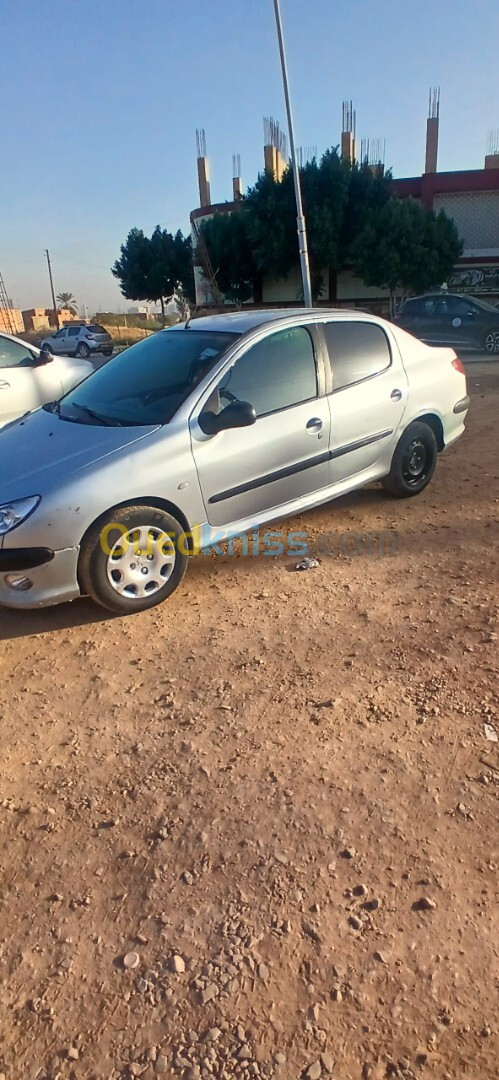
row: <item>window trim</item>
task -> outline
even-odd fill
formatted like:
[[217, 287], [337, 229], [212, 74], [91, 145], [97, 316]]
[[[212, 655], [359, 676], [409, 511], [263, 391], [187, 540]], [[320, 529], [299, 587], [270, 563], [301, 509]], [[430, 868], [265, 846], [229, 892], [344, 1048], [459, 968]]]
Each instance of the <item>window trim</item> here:
[[[26, 352], [20, 360], [13, 364], [4, 364], [0, 356], [0, 371], [27, 370], [36, 367], [37, 358], [27, 343], [25, 344]], [[23, 344], [18, 341], [7, 338], [6, 340], [18, 350], [21, 355], [23, 348]], [[28, 364], [23, 364], [23, 360], [25, 360], [29, 358], [31, 362]], [[0, 335], [1, 338], [5, 335]]]
[[[331, 319], [324, 319], [320, 324], [322, 335], [324, 351], [328, 366], [329, 374], [329, 386], [328, 395], [332, 395], [340, 393], [355, 386], [361, 385], [376, 378], [390, 370], [393, 365], [393, 352], [392, 343], [389, 336], [384, 327], [378, 323], [365, 319], [354, 318], [348, 319]], [[329, 352], [325, 330], [325, 326], [332, 323], [344, 325], [349, 325], [353, 323], [377, 327], [384, 336], [387, 344], [389, 356], [389, 360], [387, 364], [384, 368], [377, 372], [336, 388], [334, 385], [334, 373], [333, 364]]]
[[280, 414], [304, 404], [317, 401], [327, 395], [327, 369], [325, 365], [322, 339], [317, 322], [300, 321], [293, 325], [269, 328], [265, 325], [265, 332], [248, 341], [239, 343], [240, 347], [235, 357], [230, 357], [228, 362], [218, 371], [203, 391], [190, 415], [190, 422], [197, 420], [202, 413], [206, 401], [229, 369], [233, 366], [254, 347], [266, 339], [278, 333], [291, 329], [305, 329], [311, 340], [316, 373], [316, 381], [317, 391], [315, 395], [264, 413], [257, 416], [256, 424], [266, 417]]

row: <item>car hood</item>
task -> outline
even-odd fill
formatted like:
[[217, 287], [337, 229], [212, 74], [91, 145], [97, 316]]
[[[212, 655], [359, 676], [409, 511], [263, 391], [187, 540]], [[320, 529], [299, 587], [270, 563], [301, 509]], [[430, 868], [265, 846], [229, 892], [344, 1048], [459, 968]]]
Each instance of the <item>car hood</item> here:
[[56, 483], [66, 480], [73, 474], [114, 453], [153, 434], [157, 427], [106, 427], [95, 424], [69, 422], [44, 409], [40, 409], [9, 424], [0, 431], [0, 503], [34, 494], [43, 494]]

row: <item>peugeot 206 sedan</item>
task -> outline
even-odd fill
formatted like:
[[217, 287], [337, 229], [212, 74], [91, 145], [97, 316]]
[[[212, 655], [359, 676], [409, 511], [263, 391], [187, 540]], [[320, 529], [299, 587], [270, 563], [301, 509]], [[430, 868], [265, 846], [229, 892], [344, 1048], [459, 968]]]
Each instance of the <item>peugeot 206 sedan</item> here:
[[163, 331], [126, 350], [65, 396], [7, 427], [0, 435], [0, 603], [13, 607], [35, 607], [71, 600], [85, 593], [109, 610], [125, 614], [141, 611], [165, 600], [182, 581], [190, 552], [322, 503], [378, 479], [393, 496], [413, 496], [423, 491], [433, 475], [438, 455], [462, 434], [469, 402], [463, 365], [451, 348], [432, 348], [385, 321], [362, 313], [303, 309], [288, 311], [252, 311], [208, 317]]

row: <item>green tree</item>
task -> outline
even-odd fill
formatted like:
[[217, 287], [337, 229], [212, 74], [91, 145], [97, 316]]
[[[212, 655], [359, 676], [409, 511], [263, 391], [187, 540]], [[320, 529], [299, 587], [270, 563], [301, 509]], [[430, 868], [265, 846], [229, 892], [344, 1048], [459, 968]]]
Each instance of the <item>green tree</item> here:
[[382, 208], [372, 208], [367, 212], [363, 226], [350, 248], [352, 263], [355, 271], [367, 285], [389, 289], [392, 310], [395, 294], [403, 296], [438, 286], [448, 277], [462, 251], [462, 246], [456, 226], [442, 211], [438, 214], [425, 209], [412, 199], [391, 198]]
[[119, 281], [122, 294], [129, 299], [157, 301], [161, 303], [163, 322], [165, 321], [165, 297], [173, 296], [177, 287], [181, 285], [184, 293], [189, 297], [193, 297], [194, 285], [192, 259], [192, 247], [190, 237], [184, 237], [179, 230], [175, 236], [157, 226], [149, 239], [142, 230], [135, 228], [129, 232], [126, 242], [121, 247], [121, 255], [111, 269], [113, 274]]
[[[229, 301], [239, 306], [251, 298], [254, 293], [258, 272], [249, 233], [250, 221], [248, 212], [241, 208], [229, 214], [218, 214], [204, 221], [201, 226], [201, 240], [208, 253], [216, 286]], [[202, 266], [203, 254], [199, 244], [197, 258]]]
[[77, 314], [77, 304], [75, 299], [72, 293], [68, 292], [60, 292], [56, 298], [60, 309], [64, 308], [68, 310], [73, 314]]

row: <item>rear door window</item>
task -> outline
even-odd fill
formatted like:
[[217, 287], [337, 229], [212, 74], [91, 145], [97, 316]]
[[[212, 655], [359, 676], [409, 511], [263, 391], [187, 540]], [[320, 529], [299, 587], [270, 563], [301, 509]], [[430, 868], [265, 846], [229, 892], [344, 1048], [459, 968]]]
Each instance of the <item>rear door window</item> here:
[[369, 322], [339, 321], [324, 324], [324, 331], [333, 375], [333, 393], [375, 376], [387, 369], [391, 363], [391, 352], [386, 334], [380, 326]]

